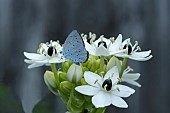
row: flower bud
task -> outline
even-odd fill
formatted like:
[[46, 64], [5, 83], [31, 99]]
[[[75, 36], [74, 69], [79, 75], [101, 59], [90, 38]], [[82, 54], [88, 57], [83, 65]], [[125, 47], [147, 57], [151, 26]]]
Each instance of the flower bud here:
[[67, 62], [62, 63], [62, 67], [64, 72], [67, 72], [69, 68], [72, 64], [72, 62], [71, 61], [67, 61]]
[[53, 87], [51, 88], [56, 88], [56, 82], [55, 78], [54, 73], [50, 71], [46, 71], [44, 75], [44, 80], [47, 86], [50, 88]]
[[68, 70], [67, 73], [67, 77], [70, 82], [74, 82], [74, 83], [79, 81], [82, 77], [83, 73], [82, 67], [78, 65], [74, 64], [72, 64]]
[[110, 70], [112, 67], [117, 66], [119, 71], [121, 70], [121, 63], [119, 59], [114, 56], [109, 60], [109, 61], [106, 67], [106, 71]]

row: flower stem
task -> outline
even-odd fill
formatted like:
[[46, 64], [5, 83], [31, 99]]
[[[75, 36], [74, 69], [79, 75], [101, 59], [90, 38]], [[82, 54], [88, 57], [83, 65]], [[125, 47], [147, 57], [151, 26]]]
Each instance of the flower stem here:
[[126, 66], [128, 58], [124, 58], [123, 61], [121, 69], [119, 76], [119, 78], [121, 78], [124, 70]]
[[59, 77], [59, 76], [56, 69], [56, 65], [53, 63], [49, 64], [51, 65], [51, 68], [54, 74], [56, 81], [56, 86], [58, 89], [60, 84]]
[[103, 72], [104, 70], [104, 57], [102, 55], [100, 58], [100, 72]]

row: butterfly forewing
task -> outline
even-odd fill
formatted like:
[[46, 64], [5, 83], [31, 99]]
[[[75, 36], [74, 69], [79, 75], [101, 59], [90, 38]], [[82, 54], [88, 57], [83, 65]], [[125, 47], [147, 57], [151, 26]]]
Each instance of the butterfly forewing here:
[[72, 61], [77, 64], [84, 62], [88, 59], [88, 53], [85, 48], [84, 43], [81, 36], [80, 35], [76, 30], [73, 30], [68, 36], [64, 44], [63, 49], [63, 53], [64, 57]]

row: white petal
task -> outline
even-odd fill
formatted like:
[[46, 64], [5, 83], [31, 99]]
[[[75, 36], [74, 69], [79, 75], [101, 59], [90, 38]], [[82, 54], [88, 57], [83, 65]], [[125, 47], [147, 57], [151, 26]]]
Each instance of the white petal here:
[[101, 45], [102, 46], [97, 47], [95, 53], [96, 56], [109, 56], [109, 52], [108, 51], [105, 47]]
[[135, 90], [131, 88], [124, 85], [118, 85], [114, 86], [114, 91], [113, 89], [111, 93], [114, 95], [116, 95], [120, 97], [128, 97], [135, 92]]
[[60, 63], [65, 62], [65, 60], [61, 58], [57, 57], [53, 57], [49, 59], [49, 63]]
[[29, 64], [28, 69], [30, 69], [38, 67], [45, 65], [43, 64], [38, 63], [34, 63], [30, 65]]
[[101, 87], [102, 85], [102, 78], [98, 75], [92, 72], [88, 71], [87, 70], [84, 74], [85, 81], [89, 84], [95, 87]]
[[151, 52], [151, 50], [147, 51], [137, 52], [135, 52], [130, 56], [135, 57], [143, 57], [141, 58], [149, 56]]
[[129, 55], [128, 55], [124, 53], [117, 53], [119, 54], [115, 54], [115, 56], [123, 58], [129, 58]]
[[154, 56], [151, 55], [145, 58], [135, 57], [129, 56], [129, 58], [134, 60], [141, 61], [146, 61], [152, 58]]
[[47, 59], [47, 57], [43, 55], [34, 53], [30, 53], [24, 52], [24, 54], [28, 59], [37, 60], [43, 60]]
[[111, 44], [109, 49], [114, 49], [111, 51], [119, 50], [121, 48], [122, 44], [122, 35], [120, 33], [117, 38], [113, 44]]
[[141, 85], [137, 82], [133, 80], [124, 80], [124, 82], [126, 82], [130, 84], [134, 85], [138, 87], [141, 87]]
[[140, 77], [140, 73], [129, 73], [127, 74], [123, 74], [122, 76], [122, 80], [136, 80]]
[[30, 64], [34, 63], [34, 61], [32, 60], [24, 59], [24, 62]]
[[79, 86], [75, 88], [75, 90], [82, 94], [90, 96], [92, 96], [99, 92], [100, 90], [100, 89], [92, 86], [84, 85], [83, 86]]
[[111, 95], [112, 103], [114, 106], [122, 108], [127, 108], [128, 106], [126, 102], [121, 98], [117, 96], [113, 95]]
[[92, 45], [91, 46], [88, 42], [84, 41], [86, 50], [90, 53], [88, 54], [95, 55], [95, 51]]
[[118, 82], [119, 74], [118, 68], [115, 66], [113, 67], [108, 71], [104, 77], [104, 81], [105, 80], [109, 78], [111, 78], [112, 82], [112, 84], [114, 84]]
[[122, 53], [127, 51], [127, 49], [117, 50], [111, 50], [113, 49], [109, 50], [111, 56], [112, 55], [119, 54], [123, 54], [125, 53]]
[[96, 108], [103, 107], [107, 106], [111, 104], [111, 98], [109, 93], [102, 91], [101, 91], [96, 94], [96, 95], [92, 97], [92, 102]]

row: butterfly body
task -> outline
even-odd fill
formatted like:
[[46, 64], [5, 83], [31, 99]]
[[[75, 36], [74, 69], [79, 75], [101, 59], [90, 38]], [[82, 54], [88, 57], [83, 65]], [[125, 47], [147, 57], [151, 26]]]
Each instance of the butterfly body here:
[[73, 30], [68, 36], [63, 46], [63, 53], [64, 57], [70, 60], [76, 64], [77, 64], [87, 61], [88, 57], [88, 52], [86, 51], [84, 43], [82, 38], [79, 33], [75, 30]]

